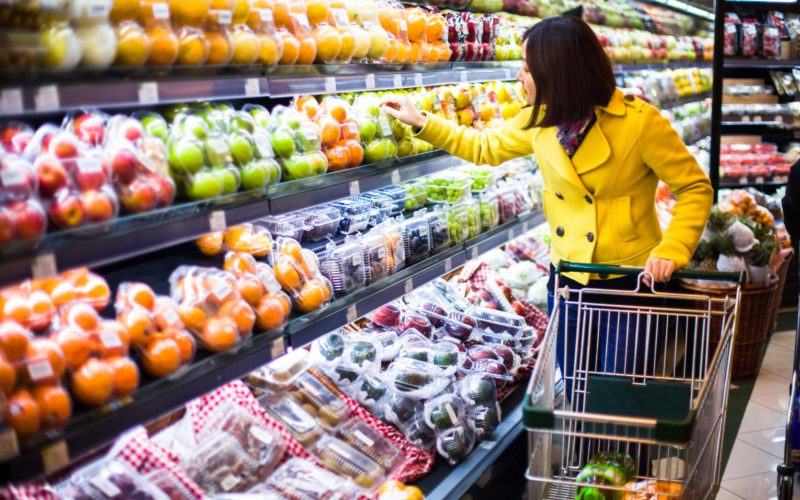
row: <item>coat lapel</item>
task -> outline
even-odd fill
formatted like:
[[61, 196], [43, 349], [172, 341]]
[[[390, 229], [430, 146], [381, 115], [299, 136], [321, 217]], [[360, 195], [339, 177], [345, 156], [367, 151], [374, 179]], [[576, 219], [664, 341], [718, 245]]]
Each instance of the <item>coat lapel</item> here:
[[535, 140], [534, 149], [536, 156], [541, 156], [552, 166], [554, 170], [571, 184], [581, 187], [585, 192], [585, 187], [563, 147], [558, 140], [556, 126], [539, 129]]
[[607, 139], [601, 128], [601, 123], [602, 113], [597, 113], [597, 119], [587, 133], [582, 143], [576, 151], [571, 160], [577, 173], [581, 175], [605, 163], [610, 156], [611, 150]]

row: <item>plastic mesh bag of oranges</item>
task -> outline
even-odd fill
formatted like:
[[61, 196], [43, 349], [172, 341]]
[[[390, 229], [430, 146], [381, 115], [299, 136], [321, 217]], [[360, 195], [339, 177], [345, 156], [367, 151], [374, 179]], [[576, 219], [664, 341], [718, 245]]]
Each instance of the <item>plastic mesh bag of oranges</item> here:
[[204, 348], [213, 352], [224, 351], [231, 348], [251, 335], [256, 320], [255, 313], [251, 307], [240, 295], [235, 276], [230, 273], [218, 269], [189, 266], [180, 266], [170, 275], [171, 296], [178, 304], [178, 313], [186, 327], [193, 333]]
[[115, 307], [118, 321], [127, 331], [130, 346], [138, 351], [143, 369], [153, 377], [163, 377], [174, 373], [191, 362], [195, 352], [195, 340], [188, 331], [179, 313], [178, 306], [170, 297], [157, 295], [147, 284], [136, 282], [125, 282], [120, 285], [116, 296]]
[[231, 251], [250, 254], [260, 258], [269, 254], [273, 243], [271, 235], [263, 226], [249, 224], [232, 226], [223, 231], [211, 232], [201, 236], [196, 241], [196, 245], [203, 254], [210, 256], [218, 255], [226, 251]]
[[253, 256], [245, 253], [230, 252], [225, 256], [224, 270], [235, 276], [237, 288], [242, 298], [255, 310], [256, 320], [256, 327], [260, 330], [271, 330], [282, 328], [288, 320], [291, 312], [291, 301], [288, 295], [284, 292], [272, 269], [267, 263], [257, 262]]
[[63, 352], [54, 341], [43, 337], [36, 338], [31, 331], [14, 321], [5, 320], [0, 322], [0, 401], [4, 401], [3, 410], [3, 417], [0, 421], [0, 428], [3, 423], [15, 431], [18, 437], [24, 438], [34, 434], [41, 429], [59, 428], [67, 423], [72, 411], [72, 398], [62, 384], [62, 378], [66, 371], [66, 365]]
[[333, 294], [333, 288], [331, 284], [320, 272], [318, 258], [312, 251], [302, 248], [298, 242], [289, 238], [279, 238], [277, 245], [277, 250], [273, 255], [273, 268], [275, 277], [285, 291], [293, 298], [296, 310], [302, 313], [306, 313], [320, 308], [329, 302]]
[[101, 311], [110, 303], [111, 292], [106, 280], [100, 276], [91, 272], [86, 268], [80, 268], [67, 271], [56, 277], [39, 280], [33, 280], [30, 285], [33, 290], [41, 290], [48, 294], [56, 307], [60, 307], [73, 301], [79, 300], [91, 304], [97, 311]]

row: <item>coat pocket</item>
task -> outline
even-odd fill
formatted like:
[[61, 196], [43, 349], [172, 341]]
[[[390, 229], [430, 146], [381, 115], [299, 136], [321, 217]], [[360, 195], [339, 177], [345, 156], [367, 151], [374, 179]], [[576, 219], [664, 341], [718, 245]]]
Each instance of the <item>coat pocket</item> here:
[[633, 223], [631, 211], [631, 196], [614, 198], [613, 203], [613, 212], [616, 225], [616, 229], [620, 237], [623, 241], [628, 242], [635, 240], [640, 236], [638, 231]]

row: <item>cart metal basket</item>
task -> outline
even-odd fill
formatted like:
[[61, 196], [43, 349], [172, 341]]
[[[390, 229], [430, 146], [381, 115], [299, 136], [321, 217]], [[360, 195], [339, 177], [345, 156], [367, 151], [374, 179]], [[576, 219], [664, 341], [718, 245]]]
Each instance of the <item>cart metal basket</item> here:
[[[641, 269], [561, 262], [556, 271], [556, 298], [538, 360], [528, 386], [522, 421], [529, 432], [529, 499], [574, 498], [592, 484], [577, 484], [577, 477], [592, 456], [601, 451], [624, 453], [632, 457], [637, 473], [623, 486], [603, 486], [594, 489], [608, 499], [669, 498], [703, 499], [715, 496], [721, 477], [721, 451], [730, 376], [730, 366], [743, 274], [683, 270], [674, 274], [673, 278], [725, 281], [737, 283], [730, 297], [718, 298], [692, 293], [656, 292], [652, 287], [649, 294], [640, 293], [645, 275]], [[638, 276], [636, 290], [572, 289], [559, 287], [559, 274], [568, 272]], [[557, 360], [557, 341], [560, 317], [564, 317], [566, 333], [563, 359]], [[573, 356], [574, 372], [561, 379], [559, 366], [566, 366], [567, 356]], [[628, 353], [617, 358], [617, 350], [624, 341]], [[721, 325], [720, 331], [713, 331], [712, 325]], [[601, 333], [613, 329], [613, 334]]]

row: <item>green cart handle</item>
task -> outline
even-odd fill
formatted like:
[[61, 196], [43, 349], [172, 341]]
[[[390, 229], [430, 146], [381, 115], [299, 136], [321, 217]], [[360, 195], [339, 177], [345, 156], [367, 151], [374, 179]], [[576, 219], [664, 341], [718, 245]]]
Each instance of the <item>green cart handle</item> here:
[[[556, 267], [556, 273], [560, 274], [569, 272], [580, 273], [637, 276], [645, 270], [641, 268], [604, 264], [593, 264], [575, 263], [561, 260]], [[746, 280], [746, 276], [744, 272], [737, 273], [729, 272], [694, 270], [679, 270], [672, 274], [672, 279], [698, 279], [703, 280], [735, 282], [744, 287]]]

